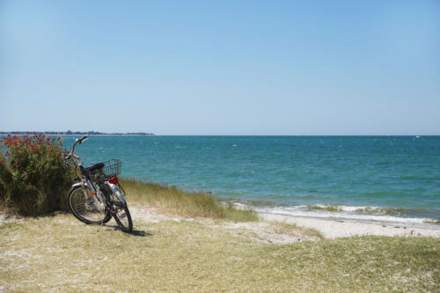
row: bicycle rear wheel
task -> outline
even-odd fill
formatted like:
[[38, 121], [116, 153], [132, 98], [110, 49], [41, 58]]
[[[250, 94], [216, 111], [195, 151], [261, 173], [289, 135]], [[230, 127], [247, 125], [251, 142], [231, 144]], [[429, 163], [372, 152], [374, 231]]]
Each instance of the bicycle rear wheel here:
[[107, 222], [111, 219], [111, 215], [106, 207], [104, 202], [100, 201], [96, 196], [90, 197], [87, 191], [84, 187], [80, 186], [76, 186], [69, 191], [68, 197], [68, 201], [69, 207], [75, 217], [79, 220], [87, 224], [102, 224]]

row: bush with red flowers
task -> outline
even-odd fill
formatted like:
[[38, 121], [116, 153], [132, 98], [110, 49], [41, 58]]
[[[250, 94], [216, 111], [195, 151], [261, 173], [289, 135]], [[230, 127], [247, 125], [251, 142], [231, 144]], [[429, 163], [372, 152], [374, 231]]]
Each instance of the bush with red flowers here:
[[5, 207], [22, 215], [29, 216], [36, 216], [46, 214], [58, 210], [66, 210], [66, 194], [71, 182], [72, 172], [64, 163], [63, 148], [61, 140], [52, 138], [42, 135], [36, 135], [34, 136], [8, 136], [1, 141], [0, 162], [0, 204]]

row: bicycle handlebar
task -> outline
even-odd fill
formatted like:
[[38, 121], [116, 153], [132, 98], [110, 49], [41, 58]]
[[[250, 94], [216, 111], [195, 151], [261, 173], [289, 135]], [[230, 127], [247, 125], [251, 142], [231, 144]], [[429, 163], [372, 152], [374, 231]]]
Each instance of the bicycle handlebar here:
[[87, 134], [86, 136], [81, 137], [81, 138], [76, 140], [76, 143], [80, 144], [88, 138]]
[[67, 156], [66, 157], [66, 158], [70, 158], [71, 156], [75, 156], [74, 152], [77, 144], [82, 144], [82, 142], [83, 142], [89, 137], [86, 135], [78, 139], [76, 139], [72, 146], [71, 150]]

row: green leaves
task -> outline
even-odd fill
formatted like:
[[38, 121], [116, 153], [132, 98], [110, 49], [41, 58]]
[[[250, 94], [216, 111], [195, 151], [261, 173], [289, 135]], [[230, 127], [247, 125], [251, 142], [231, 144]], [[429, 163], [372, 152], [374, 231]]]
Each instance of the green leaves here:
[[63, 148], [60, 140], [40, 135], [33, 136], [8, 136], [1, 142], [7, 149], [6, 156], [1, 155], [0, 160], [0, 196], [3, 197], [3, 204], [23, 215], [30, 216], [36, 216], [62, 209], [66, 209], [65, 198], [66, 194], [71, 182], [72, 173], [69, 167], [64, 164], [63, 152]]

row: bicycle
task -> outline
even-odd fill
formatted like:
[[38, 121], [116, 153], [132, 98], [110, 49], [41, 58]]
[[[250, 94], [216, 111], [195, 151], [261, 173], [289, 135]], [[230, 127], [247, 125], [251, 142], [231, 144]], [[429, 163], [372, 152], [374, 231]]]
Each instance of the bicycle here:
[[98, 224], [102, 225], [108, 222], [113, 217], [122, 231], [131, 233], [133, 229], [133, 225], [131, 215], [125, 197], [125, 192], [118, 178], [121, 168], [121, 161], [115, 159], [105, 162], [101, 162], [88, 167], [83, 167], [80, 157], [75, 152], [76, 146], [83, 143], [88, 137], [87, 135], [75, 140], [70, 151], [65, 156], [65, 160], [67, 164], [73, 164], [77, 177], [77, 179], [72, 186], [68, 193], [68, 205], [70, 210], [77, 219], [87, 224]]

